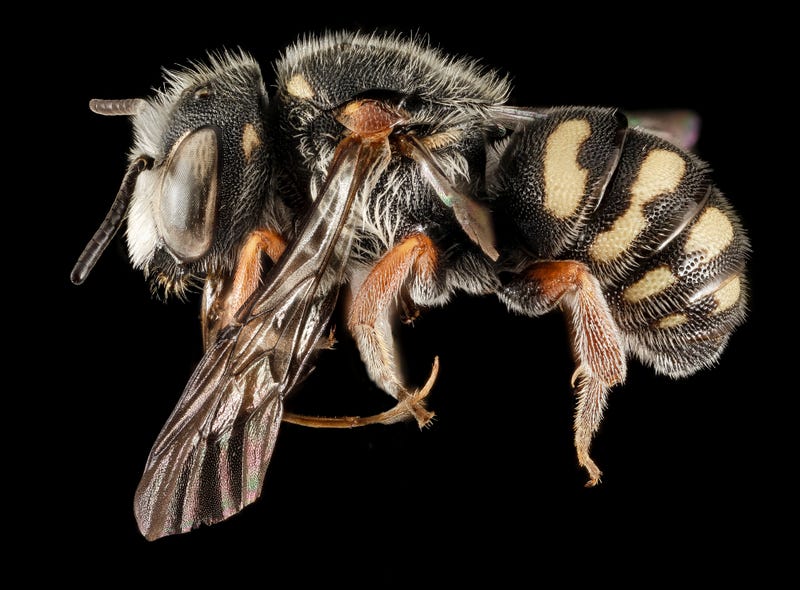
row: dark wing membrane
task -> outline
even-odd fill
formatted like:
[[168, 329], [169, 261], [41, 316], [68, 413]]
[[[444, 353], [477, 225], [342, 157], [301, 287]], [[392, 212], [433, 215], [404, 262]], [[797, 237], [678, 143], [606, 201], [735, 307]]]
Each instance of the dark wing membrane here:
[[142, 534], [150, 540], [224, 520], [258, 498], [280, 425], [285, 397], [308, 375], [336, 303], [339, 287], [352, 244], [353, 226], [352, 203], [359, 191], [369, 189], [374, 168], [382, 160], [386, 147], [383, 143], [365, 142], [356, 138], [343, 141], [336, 153], [327, 180], [302, 229], [266, 279], [264, 287], [241, 308], [233, 325], [223, 331], [201, 360], [176, 407], [155, 442], [135, 496], [135, 514]]
[[625, 112], [630, 128], [639, 128], [654, 134], [687, 151], [693, 150], [699, 138], [701, 122], [698, 114], [693, 111], [684, 109], [675, 109], [671, 110], [631, 111]]
[[[630, 128], [639, 128], [656, 135], [685, 150], [690, 151], [695, 147], [699, 137], [701, 121], [699, 115], [693, 111], [686, 109], [665, 109], [661, 110], [635, 111], [624, 111]], [[490, 115], [493, 121], [510, 129], [515, 129], [532, 121], [546, 117], [553, 108], [521, 107], [506, 105], [497, 105], [489, 108]]]

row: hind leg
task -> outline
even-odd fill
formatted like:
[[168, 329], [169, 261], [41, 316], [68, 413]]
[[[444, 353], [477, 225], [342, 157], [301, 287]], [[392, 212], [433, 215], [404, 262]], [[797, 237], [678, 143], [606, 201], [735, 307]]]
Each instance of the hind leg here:
[[577, 398], [577, 404], [574, 423], [575, 443], [579, 463], [589, 474], [588, 487], [599, 483], [602, 473], [590, 456], [591, 441], [601, 422], [606, 405], [608, 392], [611, 387], [624, 381], [626, 374], [626, 362], [622, 338], [596, 279], [582, 263], [571, 261], [543, 261], [535, 263], [504, 285], [500, 292], [500, 297], [510, 309], [531, 316], [539, 316], [558, 307], [567, 315], [571, 330], [571, 342], [576, 362], [572, 382]]

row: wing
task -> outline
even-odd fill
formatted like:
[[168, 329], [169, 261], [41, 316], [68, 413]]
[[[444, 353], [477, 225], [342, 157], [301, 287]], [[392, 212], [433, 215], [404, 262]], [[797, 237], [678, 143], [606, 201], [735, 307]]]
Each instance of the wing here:
[[[656, 135], [687, 151], [691, 151], [698, 141], [701, 123], [699, 115], [693, 111], [685, 109], [662, 109], [664, 110], [632, 111], [623, 112], [628, 120], [628, 126], [632, 128], [640, 128]], [[515, 128], [546, 116], [552, 108], [522, 107], [506, 105], [499, 105], [489, 108], [492, 119], [497, 123], [511, 129]]]
[[687, 151], [693, 150], [699, 138], [701, 122], [699, 115], [693, 111], [684, 109], [675, 109], [671, 110], [631, 111], [625, 113], [628, 118], [630, 128], [639, 127], [660, 137]]
[[258, 498], [274, 446], [283, 413], [283, 401], [309, 373], [335, 306], [354, 231], [353, 199], [371, 188], [376, 167], [385, 160], [388, 145], [349, 137], [339, 145], [324, 186], [296, 239], [266, 277], [265, 285], [241, 307], [233, 324], [222, 331], [200, 361], [175, 408], [153, 446], [135, 496], [135, 514], [142, 534], [151, 540], [227, 519]]

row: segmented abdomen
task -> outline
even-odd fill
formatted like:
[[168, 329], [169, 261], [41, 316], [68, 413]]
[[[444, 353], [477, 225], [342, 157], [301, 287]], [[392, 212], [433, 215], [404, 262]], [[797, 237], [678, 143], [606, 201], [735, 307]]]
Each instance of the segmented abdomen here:
[[744, 320], [747, 288], [744, 269], [750, 245], [737, 216], [712, 181], [706, 164], [693, 155], [641, 129], [627, 129], [625, 119], [612, 109], [568, 107], [556, 109], [518, 134], [506, 150], [501, 163], [498, 206], [513, 221], [536, 260], [575, 260], [585, 263], [599, 282], [630, 353], [660, 372], [674, 376], [685, 375], [714, 362], [723, 349], [732, 330]]

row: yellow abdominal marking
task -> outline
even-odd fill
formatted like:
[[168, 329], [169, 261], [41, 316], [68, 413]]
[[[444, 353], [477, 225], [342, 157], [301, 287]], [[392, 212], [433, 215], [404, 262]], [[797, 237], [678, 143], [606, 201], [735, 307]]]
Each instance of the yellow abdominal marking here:
[[623, 293], [624, 299], [630, 303], [636, 303], [644, 299], [663, 291], [673, 284], [677, 280], [667, 265], [663, 265], [649, 271], [640, 279], [625, 289]]
[[248, 123], [244, 125], [242, 137], [242, 146], [245, 157], [245, 161], [248, 163], [253, 152], [261, 143], [259, 136], [252, 123]]
[[734, 236], [734, 229], [729, 219], [719, 208], [709, 207], [702, 214], [689, 231], [688, 237], [683, 250], [687, 253], [703, 251], [708, 259], [712, 259], [719, 255], [731, 242]]
[[665, 329], [678, 326], [683, 324], [687, 322], [688, 318], [685, 314], [681, 313], [675, 313], [664, 317], [658, 322], [657, 326], [660, 328]]
[[683, 158], [677, 153], [662, 149], [657, 149], [650, 152], [642, 163], [636, 180], [630, 190], [631, 198], [628, 210], [616, 220], [610, 229], [598, 235], [592, 244], [589, 252], [592, 258], [599, 262], [609, 262], [626, 252], [635, 239], [647, 226], [644, 210], [645, 205], [659, 197], [676, 189], [684, 177], [686, 164]]
[[727, 310], [733, 307], [739, 299], [741, 294], [741, 279], [737, 276], [730, 280], [712, 295], [716, 303], [716, 307], [712, 313], [717, 314]]
[[310, 99], [314, 97], [314, 92], [307, 80], [301, 74], [295, 74], [288, 82], [286, 86], [287, 92], [291, 95], [301, 99]]
[[543, 205], [551, 214], [558, 218], [566, 218], [575, 213], [585, 193], [588, 170], [578, 164], [578, 154], [582, 145], [591, 134], [591, 127], [587, 120], [566, 120], [552, 132], [548, 138], [544, 155], [544, 184], [545, 192]]

